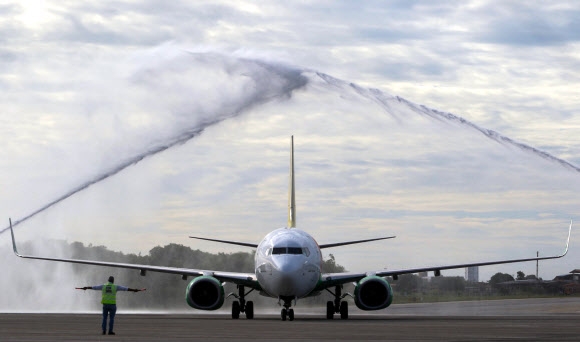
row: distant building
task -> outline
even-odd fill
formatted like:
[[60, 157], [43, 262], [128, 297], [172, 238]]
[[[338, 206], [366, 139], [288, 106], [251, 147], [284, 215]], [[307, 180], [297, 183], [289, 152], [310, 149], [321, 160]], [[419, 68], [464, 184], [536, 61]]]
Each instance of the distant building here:
[[559, 275], [554, 278], [554, 281], [572, 281], [570, 282], [580, 283], [580, 269], [576, 269], [574, 270], [573, 270], [567, 274], [563, 275]]
[[479, 267], [477, 266], [473, 266], [475, 267], [467, 267], [465, 270], [465, 277], [466, 281], [471, 282], [479, 282]]

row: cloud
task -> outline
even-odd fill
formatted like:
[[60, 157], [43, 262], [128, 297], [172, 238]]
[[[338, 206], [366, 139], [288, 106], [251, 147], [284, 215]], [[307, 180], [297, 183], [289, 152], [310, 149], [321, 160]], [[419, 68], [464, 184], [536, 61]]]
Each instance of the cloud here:
[[580, 11], [570, 3], [569, 5], [556, 4], [532, 4], [525, 2], [511, 2], [509, 3], [494, 3], [478, 8], [478, 14], [484, 13], [487, 18], [485, 22], [480, 22], [481, 33], [478, 37], [482, 42], [516, 46], [549, 46], [577, 42], [580, 38], [577, 19], [580, 15]]

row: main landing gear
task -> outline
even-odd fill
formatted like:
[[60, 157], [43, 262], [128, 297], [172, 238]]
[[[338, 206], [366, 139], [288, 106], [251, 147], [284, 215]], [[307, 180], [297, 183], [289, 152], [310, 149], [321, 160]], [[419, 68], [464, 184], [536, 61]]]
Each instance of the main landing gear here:
[[231, 293], [228, 297], [233, 296], [239, 300], [232, 303], [232, 319], [238, 319], [240, 315], [240, 312], [245, 313], [247, 319], [254, 319], [254, 310], [253, 301], [245, 301], [245, 296], [252, 292], [253, 289], [246, 293], [245, 294], [244, 286], [237, 285], [238, 290], [238, 294]]
[[327, 289], [325, 289], [335, 297], [334, 301], [327, 301], [327, 319], [333, 319], [335, 313], [340, 313], [341, 319], [348, 319], [348, 303], [345, 301], [340, 301], [345, 297], [350, 294], [346, 293], [341, 295], [342, 287], [343, 286], [339, 285], [335, 287], [335, 291], [334, 293]]
[[283, 307], [281, 310], [281, 317], [282, 321], [286, 321], [287, 318], [290, 322], [294, 320], [294, 311], [291, 307], [291, 303], [294, 298], [292, 297], [280, 297], [280, 298], [284, 303], [283, 302]]

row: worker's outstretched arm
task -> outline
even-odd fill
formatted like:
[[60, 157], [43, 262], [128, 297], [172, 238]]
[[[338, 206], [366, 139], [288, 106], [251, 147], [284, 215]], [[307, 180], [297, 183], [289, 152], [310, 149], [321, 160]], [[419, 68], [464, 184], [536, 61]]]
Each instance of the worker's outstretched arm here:
[[90, 290], [94, 289], [94, 286], [88, 286], [86, 287], [76, 287], [75, 289], [83, 290], [87, 290], [90, 289]]

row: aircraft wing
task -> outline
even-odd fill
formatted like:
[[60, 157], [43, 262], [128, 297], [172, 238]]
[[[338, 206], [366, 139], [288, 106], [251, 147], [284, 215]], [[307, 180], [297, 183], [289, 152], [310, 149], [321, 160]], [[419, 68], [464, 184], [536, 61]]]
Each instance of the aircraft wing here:
[[234, 241], [226, 240], [222, 240], [206, 238], [191, 236], [188, 237], [191, 238], [201, 240], [216, 242], [236, 245], [248, 247], [257, 248], [258, 246], [257, 244], [249, 243]]
[[377, 276], [382, 277], [391, 276], [396, 279], [399, 275], [408, 274], [431, 271], [435, 272], [435, 275], [438, 276], [442, 270], [455, 269], [479, 266], [486, 266], [490, 265], [514, 263], [530, 261], [536, 261], [563, 258], [567, 253], [569, 248], [569, 244], [572, 226], [572, 222], [571, 220], [565, 248], [562, 254], [553, 256], [502, 260], [481, 262], [450, 265], [435, 266], [394, 270], [384, 270], [371, 272], [357, 273], [346, 272], [344, 273], [330, 273], [321, 275], [321, 281], [315, 290], [322, 290], [329, 287], [352, 282], [356, 282], [368, 276]]
[[19, 257], [23, 258], [32, 259], [72, 263], [119, 268], [132, 269], [139, 270], [143, 277], [147, 271], [174, 274], [181, 275], [184, 280], [189, 276], [212, 276], [223, 282], [228, 282], [249, 287], [258, 290], [262, 290], [256, 278], [255, 274], [250, 273], [227, 272], [208, 270], [203, 270], [184, 268], [146, 265], [100, 261], [77, 259], [57, 258], [33, 256], [19, 254], [17, 250], [16, 244], [11, 222], [10, 223], [10, 228], [14, 253]]
[[336, 243], [324, 244], [319, 245], [320, 250], [321, 249], [335, 247], [347, 245], [356, 244], [374, 241], [389, 239], [396, 238], [396, 236], [388, 236], [390, 237], [385, 237], [368, 239], [364, 240], [348, 241]]

